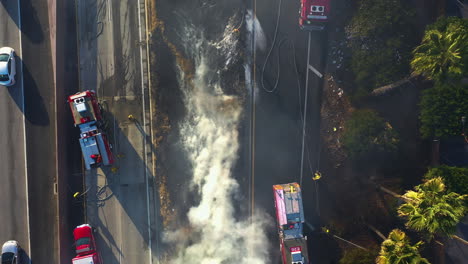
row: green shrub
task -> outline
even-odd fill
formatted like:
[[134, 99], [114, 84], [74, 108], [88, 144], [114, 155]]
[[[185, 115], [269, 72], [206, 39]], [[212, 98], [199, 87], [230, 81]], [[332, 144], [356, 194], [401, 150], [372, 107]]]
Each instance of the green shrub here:
[[437, 83], [435, 87], [424, 91], [422, 96], [420, 105], [421, 111], [420, 117], [421, 123], [420, 131], [423, 138], [429, 139], [432, 138], [438, 138], [442, 139], [452, 136], [460, 136], [462, 132], [461, 116], [468, 116], [468, 85], [464, 85], [460, 83], [453, 84], [447, 83]]
[[460, 28], [460, 30], [464, 30], [465, 31], [463, 32], [468, 34], [468, 19], [465, 19], [457, 17], [441, 17], [435, 22], [427, 26], [426, 30], [431, 30], [446, 31], [448, 26], [450, 25], [454, 25]]
[[463, 195], [468, 195], [468, 168], [451, 167], [451, 166], [442, 165], [442, 166], [431, 168], [429, 170], [425, 175], [424, 178], [429, 180], [437, 177], [441, 177], [443, 179], [448, 191], [457, 193]]
[[339, 264], [374, 264], [376, 259], [378, 255], [378, 250], [373, 248], [372, 250], [366, 251], [359, 248], [352, 248], [350, 249], [345, 251], [343, 257], [339, 260]]
[[379, 162], [385, 160], [390, 155], [396, 153], [399, 141], [397, 133], [388, 122], [385, 122], [374, 110], [357, 110], [352, 115], [345, 125], [345, 130], [343, 134], [343, 143], [346, 151], [350, 158], [358, 162], [365, 161]]

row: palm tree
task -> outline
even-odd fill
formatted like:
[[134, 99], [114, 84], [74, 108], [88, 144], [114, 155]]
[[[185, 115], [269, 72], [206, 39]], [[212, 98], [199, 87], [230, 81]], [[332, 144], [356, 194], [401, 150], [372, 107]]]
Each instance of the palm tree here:
[[457, 225], [468, 211], [465, 202], [467, 195], [460, 195], [453, 192], [447, 193], [445, 184], [440, 176], [426, 181], [422, 184], [415, 187], [415, 191], [407, 191], [402, 197], [405, 202], [398, 209], [398, 215], [407, 218], [406, 227], [418, 231], [426, 231], [431, 239], [436, 234], [441, 234], [453, 237]]
[[438, 80], [443, 80], [449, 77], [461, 77], [465, 68], [463, 56], [466, 56], [468, 37], [456, 24], [449, 24], [445, 32], [434, 29], [426, 31], [420, 46], [416, 47], [413, 51], [414, 58], [411, 62], [413, 73], [422, 75], [429, 79]]
[[428, 260], [422, 257], [419, 252], [419, 248], [420, 248], [424, 242], [420, 241], [414, 245], [411, 245], [409, 237], [402, 231], [398, 229], [393, 229], [390, 233], [385, 241], [383, 241], [381, 245], [381, 249], [379, 255], [376, 259], [376, 264], [418, 264], [422, 263], [431, 264]]

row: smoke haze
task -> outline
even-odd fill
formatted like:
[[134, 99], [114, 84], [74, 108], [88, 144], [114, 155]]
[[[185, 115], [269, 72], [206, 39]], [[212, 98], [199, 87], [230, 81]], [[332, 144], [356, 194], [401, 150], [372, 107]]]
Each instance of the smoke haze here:
[[179, 248], [178, 253], [170, 262], [176, 264], [194, 263], [199, 264], [269, 264], [268, 251], [268, 240], [264, 231], [269, 221], [267, 216], [258, 214], [251, 219], [239, 218], [236, 214], [234, 203], [248, 204], [248, 201], [238, 201], [239, 183], [233, 178], [232, 171], [239, 156], [239, 126], [243, 113], [241, 96], [224, 92], [233, 90], [246, 92], [246, 88], [232, 89], [237, 87], [222, 87], [221, 77], [219, 68], [229, 69], [238, 54], [238, 40], [233, 29], [237, 26], [231, 18], [223, 35], [214, 41], [205, 39], [202, 31], [191, 25], [186, 25], [181, 39], [188, 41], [182, 44], [185, 49], [186, 56], [192, 60], [194, 65], [194, 74], [189, 79], [183, 70], [179, 68], [178, 77], [180, 87], [183, 92], [187, 115], [181, 127], [181, 142], [187, 152], [193, 169], [192, 190], [198, 193], [200, 200], [199, 204], [191, 208], [188, 213], [189, 227], [183, 230], [177, 230], [166, 234], [165, 240]]

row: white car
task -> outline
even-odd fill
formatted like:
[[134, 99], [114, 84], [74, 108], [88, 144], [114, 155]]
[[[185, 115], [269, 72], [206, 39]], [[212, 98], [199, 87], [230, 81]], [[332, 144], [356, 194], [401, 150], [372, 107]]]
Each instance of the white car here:
[[18, 243], [17, 241], [12, 240], [5, 242], [2, 247], [1, 264], [19, 264], [20, 262], [20, 256], [21, 248]]
[[15, 62], [15, 52], [13, 48], [7, 47], [3, 47], [1, 48], [0, 49], [0, 85], [9, 86], [11, 86], [15, 84], [16, 67]]

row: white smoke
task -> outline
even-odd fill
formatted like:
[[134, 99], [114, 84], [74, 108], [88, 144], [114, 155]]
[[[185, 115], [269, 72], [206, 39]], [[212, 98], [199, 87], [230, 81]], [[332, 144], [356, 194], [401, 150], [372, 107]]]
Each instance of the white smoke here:
[[[181, 128], [182, 142], [188, 153], [193, 169], [193, 189], [198, 191], [202, 201], [196, 206], [191, 208], [188, 213], [189, 227], [183, 230], [179, 230], [166, 234], [166, 240], [179, 247], [179, 251], [170, 262], [176, 264], [194, 263], [199, 264], [260, 264], [269, 263], [268, 252], [268, 242], [264, 230], [268, 224], [265, 215], [256, 215], [251, 219], [240, 220], [235, 214], [233, 203], [239, 201], [235, 199], [239, 186], [237, 182], [232, 176], [232, 170], [238, 157], [239, 143], [238, 127], [242, 116], [242, 107], [239, 97], [232, 95], [225, 95], [221, 86], [219, 72], [210, 63], [214, 56], [219, 56], [224, 60], [230, 61], [230, 56], [235, 56], [236, 52], [228, 47], [235, 49], [237, 38], [224, 34], [218, 42], [205, 40], [200, 32], [195, 27], [187, 26], [184, 38], [187, 56], [191, 56], [194, 62], [195, 72], [191, 81], [187, 81], [183, 71], [179, 70], [179, 83], [184, 94], [184, 99], [187, 112], [186, 120]], [[229, 34], [233, 34], [232, 26], [228, 26]], [[213, 50], [220, 51], [218, 55]]]
[[[245, 15], [247, 33], [245, 45], [250, 56], [254, 53], [252, 43], [254, 43], [256, 50], [257, 48], [261, 51], [265, 50], [266, 44], [266, 39], [260, 23], [257, 18], [252, 15], [252, 10], [248, 10]], [[244, 66], [244, 70], [246, 83], [246, 87], [251, 97], [253, 92], [256, 93], [252, 96], [254, 96], [256, 103], [259, 99], [259, 89], [252, 89], [256, 87], [256, 83], [252, 81], [252, 75], [251, 77], [252, 68], [251, 67], [254, 62], [252, 61], [250, 57], [247, 57]], [[255, 28], [253, 27], [255, 23]]]
[[266, 38], [263, 30], [259, 20], [258, 21], [257, 17], [252, 14], [252, 10], [248, 10], [246, 16], [246, 27], [249, 33], [253, 34], [255, 37], [255, 45], [260, 51], [264, 51], [266, 47]]

